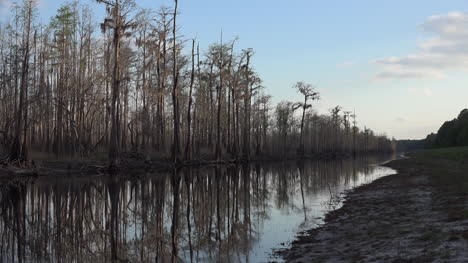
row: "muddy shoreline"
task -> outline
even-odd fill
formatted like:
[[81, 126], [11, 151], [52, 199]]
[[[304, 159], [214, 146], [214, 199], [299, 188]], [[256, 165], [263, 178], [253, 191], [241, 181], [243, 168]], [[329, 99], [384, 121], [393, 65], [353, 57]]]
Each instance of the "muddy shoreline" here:
[[[468, 237], [468, 216], [463, 215], [456, 217], [449, 213], [447, 207], [455, 205], [464, 212], [467, 206], [467, 198], [455, 195], [446, 194], [431, 180], [430, 169], [430, 164], [409, 159], [399, 159], [383, 165], [396, 169], [399, 173], [381, 178], [369, 184], [357, 188], [347, 193], [342, 207], [327, 214], [324, 220], [324, 224], [317, 228], [300, 233], [289, 249], [276, 251], [276, 255], [288, 262], [466, 262], [468, 255], [466, 250]], [[453, 200], [459, 200], [456, 204]]]

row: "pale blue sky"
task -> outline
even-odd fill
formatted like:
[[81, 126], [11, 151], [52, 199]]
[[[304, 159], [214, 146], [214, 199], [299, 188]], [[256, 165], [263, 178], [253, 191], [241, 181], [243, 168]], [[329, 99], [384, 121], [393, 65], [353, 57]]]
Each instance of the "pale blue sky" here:
[[[468, 12], [468, 0], [394, 0], [390, 1], [358, 0], [349, 1], [335, 0], [320, 1], [312, 0], [239, 0], [233, 1], [211, 0], [179, 0], [181, 33], [188, 39], [197, 36], [202, 47], [219, 40], [219, 32], [223, 30], [225, 40], [239, 35], [238, 48], [253, 48], [256, 52], [253, 62], [275, 102], [285, 99], [296, 100], [300, 98], [291, 87], [298, 80], [317, 84], [323, 98], [315, 107], [321, 113], [336, 105], [341, 105], [347, 110], [356, 110], [360, 124], [398, 138], [422, 138], [430, 132], [435, 132], [444, 121], [454, 118], [462, 108], [468, 107]], [[51, 16], [64, 1], [40, 0], [40, 13], [45, 18]], [[156, 9], [161, 5], [172, 6], [173, 0], [136, 0], [137, 4], [142, 7]], [[80, 0], [94, 8], [97, 22], [101, 20], [105, 8], [90, 0]], [[0, 5], [7, 6], [11, 0], [0, 0]], [[9, 13], [2, 10], [1, 15]]]

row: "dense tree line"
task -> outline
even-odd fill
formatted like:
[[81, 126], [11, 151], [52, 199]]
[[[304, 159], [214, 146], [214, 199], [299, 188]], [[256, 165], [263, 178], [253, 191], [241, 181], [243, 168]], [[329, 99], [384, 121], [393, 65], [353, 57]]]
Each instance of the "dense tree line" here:
[[400, 140], [396, 141], [396, 151], [401, 152], [399, 153], [411, 152], [424, 149], [432, 147], [430, 146], [432, 145], [428, 145], [427, 141], [425, 139], [415, 140], [417, 139], [413, 140]]
[[468, 146], [468, 109], [463, 109], [459, 114], [457, 118], [446, 122], [441, 126], [436, 134], [431, 133], [426, 137], [425, 141], [425, 145], [429, 148], [440, 148], [445, 147], [464, 146]]
[[89, 158], [106, 151], [112, 165], [118, 165], [123, 153], [137, 152], [177, 162], [194, 159], [219, 160], [246, 160], [264, 157], [291, 157], [315, 155], [390, 151], [393, 145], [389, 139], [366, 128], [362, 130], [357, 127], [356, 114], [338, 107], [333, 108], [328, 115], [321, 115], [312, 110], [312, 103], [319, 99], [319, 94], [312, 85], [300, 81], [292, 87], [304, 97], [301, 102], [283, 101], [274, 106], [252, 64], [255, 52], [251, 49], [238, 50], [235, 40], [225, 41], [221, 32], [220, 41], [202, 51], [195, 39], [185, 39], [178, 34], [177, 14], [177, 0], [171, 8], [163, 7], [158, 10], [139, 9], [132, 0], [97, 0], [108, 11], [104, 21], [94, 21], [92, 11], [78, 2], [65, 3], [49, 23], [39, 24], [35, 0], [26, 0], [13, 6], [9, 20], [0, 26], [0, 135], [1, 147], [9, 160], [27, 160], [29, 153], [51, 153], [58, 157], [67, 156]]
[[417, 140], [400, 140], [396, 142], [396, 147], [398, 151], [403, 152], [409, 152], [423, 149], [438, 148], [452, 147], [461, 146], [468, 146], [468, 109], [463, 109], [456, 118], [449, 121], [444, 122], [438, 130], [437, 133], [432, 133], [427, 135], [425, 139]]

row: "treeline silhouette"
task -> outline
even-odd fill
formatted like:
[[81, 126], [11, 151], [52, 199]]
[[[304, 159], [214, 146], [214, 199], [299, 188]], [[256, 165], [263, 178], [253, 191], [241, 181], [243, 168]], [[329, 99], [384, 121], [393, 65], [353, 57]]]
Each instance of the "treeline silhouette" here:
[[138, 8], [132, 0], [96, 0], [106, 9], [107, 15], [104, 21], [95, 21], [91, 9], [77, 2], [65, 3], [48, 23], [40, 23], [36, 0], [25, 0], [12, 6], [9, 19], [0, 27], [0, 135], [1, 148], [9, 161], [27, 160], [29, 153], [49, 153], [59, 157], [64, 156], [94, 158], [105, 152], [112, 167], [119, 166], [123, 153], [136, 152], [177, 163], [189, 160], [246, 160], [266, 158], [290, 158], [323, 155], [351, 154], [392, 151], [392, 143], [384, 134], [377, 134], [368, 128], [358, 129], [355, 114], [338, 106], [332, 109], [328, 115], [319, 114], [310, 108], [320, 95], [311, 84], [299, 82], [292, 86], [291, 92], [299, 92], [304, 99], [300, 102], [283, 101], [274, 105], [252, 63], [255, 52], [251, 49], [237, 50], [236, 39], [225, 41], [221, 32], [219, 42], [211, 44], [205, 51], [201, 51], [196, 39], [188, 39], [179, 35], [177, 22], [178, 2], [174, 0], [174, 7], [151, 10]]
[[417, 140], [398, 140], [396, 143], [396, 147], [397, 151], [402, 152], [409, 152], [423, 149], [440, 148], [462, 146], [468, 146], [468, 109], [463, 109], [456, 118], [452, 120], [444, 122], [442, 126], [438, 129], [437, 133], [432, 133], [427, 135], [425, 139]]
[[432, 147], [431, 146], [430, 144], [429, 146], [425, 139], [415, 139], [411, 140], [397, 140], [396, 143], [396, 151], [402, 153], [409, 152], [413, 152], [419, 150], [420, 150]]
[[468, 146], [468, 109], [463, 109], [455, 119], [447, 121], [441, 126], [436, 134], [432, 133], [427, 136], [424, 142], [427, 148], [438, 148], [460, 146]]

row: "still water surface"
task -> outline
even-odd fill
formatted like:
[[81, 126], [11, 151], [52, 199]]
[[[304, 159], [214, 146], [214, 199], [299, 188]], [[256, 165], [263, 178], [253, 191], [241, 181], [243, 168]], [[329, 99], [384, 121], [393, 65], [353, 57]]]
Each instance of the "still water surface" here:
[[391, 158], [381, 156], [355, 160], [291, 162], [270, 164], [256, 164], [247, 166], [211, 167], [183, 170], [164, 173], [148, 173], [129, 178], [90, 176], [67, 178], [52, 177], [32, 179], [26, 182], [0, 182], [0, 262], [212, 262], [258, 262], [281, 261], [272, 257], [273, 249], [287, 246], [299, 231], [317, 227], [326, 212], [341, 207], [340, 196], [343, 191], [372, 181], [380, 177], [394, 173], [392, 169], [376, 165]]

